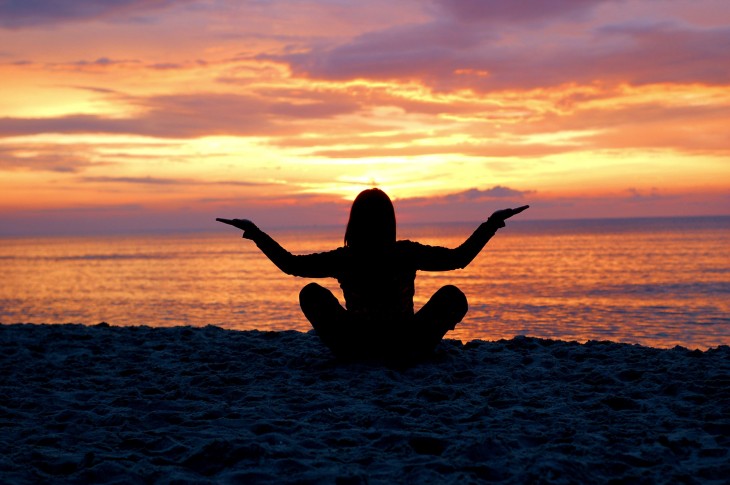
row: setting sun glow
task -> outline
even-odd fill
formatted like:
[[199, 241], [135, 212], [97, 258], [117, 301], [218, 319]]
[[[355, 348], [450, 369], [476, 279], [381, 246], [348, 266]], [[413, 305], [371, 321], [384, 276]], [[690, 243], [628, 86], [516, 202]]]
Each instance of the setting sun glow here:
[[726, 124], [730, 110], [730, 65], [727, 61], [730, 9], [723, 1], [668, 2], [659, 9], [642, 0], [569, 2], [547, 15], [535, 13], [526, 1], [497, 8], [490, 2], [445, 1], [352, 3], [319, 1], [235, 2], [129, 0], [105, 4], [75, 0], [53, 9], [13, 3], [0, 7], [0, 220], [3, 234], [50, 232], [206, 228], [215, 215], [257, 218], [273, 225], [319, 224], [341, 219], [350, 201], [361, 189], [378, 185], [392, 196], [406, 221], [426, 221], [435, 213], [449, 220], [480, 220], [497, 208], [529, 202], [532, 219], [730, 214], [730, 141]]

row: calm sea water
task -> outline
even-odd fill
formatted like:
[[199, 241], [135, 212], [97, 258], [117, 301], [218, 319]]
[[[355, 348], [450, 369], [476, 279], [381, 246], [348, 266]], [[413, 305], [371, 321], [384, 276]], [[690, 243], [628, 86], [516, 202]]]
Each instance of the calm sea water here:
[[[416, 309], [443, 284], [455, 284], [465, 291], [471, 307], [465, 320], [447, 336], [465, 341], [478, 338], [489, 340], [524, 335], [572, 340], [603, 339], [661, 347], [683, 346], [702, 349], [730, 343], [730, 217], [701, 218], [573, 221], [517, 221], [500, 231], [467, 269], [441, 273], [419, 272], [416, 282]], [[309, 280], [284, 275], [234, 229], [222, 226], [216, 233], [154, 236], [0, 239], [0, 322], [95, 323], [106, 321], [113, 325], [200, 326], [211, 324], [234, 329], [309, 330], [309, 326], [298, 307], [298, 292]], [[292, 252], [302, 253], [326, 250], [341, 246], [342, 228], [332, 229], [267, 231]], [[452, 248], [464, 241], [477, 224], [400, 227], [399, 237]], [[336, 281], [319, 280], [342, 300]]]

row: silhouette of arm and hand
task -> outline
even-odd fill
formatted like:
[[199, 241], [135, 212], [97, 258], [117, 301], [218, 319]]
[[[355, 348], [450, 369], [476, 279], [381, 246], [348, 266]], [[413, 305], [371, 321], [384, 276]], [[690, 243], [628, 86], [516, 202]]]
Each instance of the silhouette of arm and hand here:
[[216, 220], [243, 230], [242, 238], [251, 239], [267, 257], [283, 272], [289, 275], [314, 278], [334, 277], [331, 258], [327, 257], [328, 253], [319, 253], [307, 255], [293, 255], [270, 236], [256, 226], [252, 221], [245, 219], [232, 219], [216, 218]]
[[526, 210], [530, 206], [526, 205], [514, 209], [510, 208], [496, 211], [483, 223], [477, 229], [466, 241], [456, 248], [452, 249], [440, 247], [429, 247], [421, 259], [419, 269], [427, 271], [447, 271], [465, 268], [479, 253], [494, 235], [498, 229], [505, 227], [505, 220]]
[[234, 219], [216, 218], [216, 221], [224, 223], [240, 229], [244, 231], [242, 237], [248, 239], [254, 239], [256, 233], [261, 232], [259, 228], [251, 221], [246, 219]]

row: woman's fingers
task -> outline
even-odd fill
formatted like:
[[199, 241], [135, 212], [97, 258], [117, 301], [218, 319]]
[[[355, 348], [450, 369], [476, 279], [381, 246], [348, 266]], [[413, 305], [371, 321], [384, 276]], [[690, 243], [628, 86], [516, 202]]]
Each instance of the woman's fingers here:
[[499, 210], [494, 212], [490, 218], [494, 218], [503, 221], [515, 215], [520, 213], [529, 208], [529, 205], [525, 205], [514, 209], [511, 208]]
[[248, 230], [254, 228], [255, 226], [252, 221], [244, 219], [234, 219], [216, 218], [216, 221], [231, 225], [237, 228], [244, 230]]
[[515, 215], [520, 213], [529, 208], [529, 205], [525, 205], [514, 209], [510, 209], [512, 210], [512, 214], [510, 215]]

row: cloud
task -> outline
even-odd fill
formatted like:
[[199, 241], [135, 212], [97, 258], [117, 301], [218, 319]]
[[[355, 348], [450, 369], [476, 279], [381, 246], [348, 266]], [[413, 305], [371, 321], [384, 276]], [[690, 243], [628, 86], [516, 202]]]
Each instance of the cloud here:
[[144, 15], [157, 12], [171, 7], [190, 2], [192, 0], [118, 0], [110, 1], [88, 0], [69, 0], [57, 1], [35, 0], [6, 0], [0, 3], [0, 27], [14, 29], [44, 26], [76, 21], [100, 20], [109, 21], [140, 21]]
[[262, 55], [258, 58], [285, 61], [295, 73], [311, 77], [335, 80], [357, 79], [398, 80], [418, 80], [437, 88], [468, 87], [476, 79], [469, 74], [474, 74], [480, 82], [494, 83], [493, 77], [510, 66], [514, 58], [530, 57], [532, 61], [539, 46], [529, 41], [519, 50], [513, 48], [511, 42], [504, 42], [502, 31], [511, 27], [554, 19], [564, 21], [582, 18], [597, 6], [616, 0], [562, 0], [547, 2], [539, 0], [508, 2], [497, 0], [437, 0], [430, 9], [433, 20], [423, 23], [406, 23], [357, 35], [348, 42], [337, 45], [325, 45], [320, 41], [307, 52], [284, 53], [279, 55]]
[[[573, 15], [586, 12], [600, 2], [566, 2], [550, 16], [568, 22], [567, 34], [550, 31], [550, 35], [531, 25], [523, 25], [516, 20], [541, 18], [541, 8], [530, 14], [518, 7], [494, 7], [497, 2], [488, 2], [496, 12], [514, 17], [517, 24], [504, 25], [497, 23], [488, 28], [475, 17], [465, 14], [482, 2], [462, 2], [463, 6], [451, 8], [453, 15], [442, 16], [426, 23], [401, 25], [360, 35], [338, 45], [314, 45], [308, 51], [260, 56], [260, 58], [286, 63], [297, 76], [338, 81], [360, 79], [384, 81], [417, 81], [439, 91], [467, 89], [477, 92], [545, 88], [569, 84], [626, 83], [637, 85], [668, 82], [718, 84], [730, 82], [730, 64], [726, 62], [727, 47], [730, 43], [730, 28], [697, 28], [678, 23], [633, 23], [606, 25], [574, 24]], [[498, 2], [505, 5], [532, 3], [552, 9], [552, 2]], [[492, 22], [500, 17], [491, 18], [485, 10], [484, 18]]]
[[662, 194], [657, 187], [652, 187], [648, 190], [642, 190], [631, 187], [626, 190], [628, 197], [626, 200], [630, 202], [645, 203], [655, 202], [660, 200], [667, 199], [677, 198], [677, 195], [672, 195]]
[[259, 186], [268, 186], [273, 184], [268, 182], [253, 182], [245, 181], [225, 180], [209, 181], [196, 179], [155, 177], [148, 176], [142, 177], [99, 176], [90, 176], [86, 177], [80, 177], [78, 180], [85, 183], [100, 183], [119, 184], [142, 185], [158, 186], [173, 185], [191, 186], [212, 185], [223, 185], [248, 187]]
[[520, 190], [498, 185], [484, 189], [474, 188], [454, 193], [434, 196], [397, 199], [395, 203], [398, 219], [406, 223], [423, 223], [469, 221], [476, 221], [485, 220], [495, 210], [531, 203], [537, 196], [537, 192], [533, 190]]
[[92, 61], [78, 61], [74, 64], [78, 66], [96, 65], [99, 66], [107, 66], [121, 62], [119, 61], [114, 61], [106, 57], [102, 57]]
[[[643, 148], [673, 149], [684, 153], [727, 154], [730, 150], [727, 138], [727, 105], [718, 100], [712, 104], [682, 105], [674, 106], [653, 102], [632, 103], [623, 105], [618, 101], [610, 109], [598, 108], [582, 109], [578, 106], [568, 114], [549, 113], [541, 119], [537, 119], [514, 128], [515, 136], [565, 131], [578, 133], [574, 138], [578, 145], [573, 149], [618, 149]], [[669, 91], [668, 100], [673, 95]]]
[[334, 80], [365, 79], [388, 80], [428, 80], [467, 65], [464, 60], [472, 46], [481, 44], [484, 38], [490, 39], [494, 36], [487, 31], [471, 29], [455, 29], [456, 26], [440, 22], [430, 24], [398, 26], [384, 30], [362, 34], [348, 43], [333, 47], [315, 47], [307, 52], [277, 55], [259, 55], [258, 59], [279, 61], [288, 64], [295, 74], [316, 78]]
[[582, 19], [589, 15], [595, 8], [603, 4], [616, 2], [618, 0], [526, 0], [514, 1], [492, 0], [435, 0], [438, 11], [464, 22], [471, 23], [489, 24], [508, 23], [514, 24], [527, 23], [543, 23], [551, 20]]
[[465, 191], [460, 194], [457, 194], [458, 197], [473, 201], [477, 201], [486, 199], [503, 198], [521, 198], [535, 193], [535, 191], [522, 191], [498, 185], [489, 189], [481, 190], [475, 188]]
[[490, 158], [519, 157], [540, 157], [582, 149], [583, 147], [579, 145], [547, 144], [525, 144], [517, 142], [513, 144], [497, 143], [491, 143], [487, 142], [481, 143], [462, 143], [450, 145], [417, 145], [386, 147], [374, 145], [370, 147], [351, 149], [341, 149], [321, 150], [313, 151], [312, 155], [321, 157], [346, 159], [359, 158], [392, 157], [412, 157], [442, 154], [456, 154], [468, 156]]
[[0, 137], [20, 136], [47, 133], [104, 133], [127, 134], [136, 131], [132, 128], [134, 120], [111, 119], [95, 115], [68, 115], [59, 117], [45, 118], [18, 118], [8, 117], [0, 118]]
[[685, 83], [725, 84], [730, 82], [730, 65], [723, 61], [730, 43], [730, 27], [698, 29], [664, 23], [644, 24], [631, 24], [617, 25], [603, 27], [597, 31], [598, 38], [605, 43], [618, 45], [613, 49], [598, 53], [594, 58], [596, 65], [604, 72], [615, 71], [624, 80], [638, 85], [664, 82]]
[[[20, 66], [27, 66], [37, 69], [55, 71], [67, 71], [91, 73], [98, 73], [113, 72], [128, 73], [136, 71], [167, 71], [200, 69], [206, 67], [209, 63], [203, 60], [189, 60], [177, 62], [148, 62], [140, 59], [128, 58], [121, 58], [100, 57], [92, 60], [82, 59], [73, 61], [40, 63], [28, 61], [18, 61], [13, 63], [13, 65]], [[219, 64], [225, 64], [225, 62], [220, 62]]]
[[467, 204], [492, 201], [499, 199], [522, 199], [537, 193], [533, 190], [518, 190], [503, 186], [497, 185], [487, 189], [481, 189], [473, 188], [458, 192], [438, 196], [418, 197], [398, 199], [400, 205], [407, 206], [416, 206], [427, 205], [432, 207], [436, 207], [442, 205]]
[[123, 93], [113, 89], [102, 87], [95, 86], [77, 85], [68, 85], [69, 88], [92, 92], [104, 95], [108, 95], [111, 97], [117, 97], [115, 96], [124, 97]]
[[[127, 134], [165, 138], [190, 138], [214, 135], [236, 135], [241, 136], [268, 135], [298, 130], [291, 125], [286, 125], [285, 121], [324, 119], [357, 111], [358, 101], [342, 98], [330, 101], [303, 96], [294, 100], [270, 99], [254, 95], [201, 93], [197, 94], [164, 95], [139, 98], [127, 98], [130, 104], [142, 110], [141, 114], [125, 118], [113, 118], [97, 115], [78, 114], [49, 118], [18, 118], [8, 117], [0, 118], [0, 137], [31, 135], [45, 133], [79, 134], [84, 133]], [[307, 130], [303, 125], [299, 130]]]
[[191, 179], [178, 179], [154, 177], [124, 177], [102, 176], [95, 176], [91, 177], [82, 177], [78, 180], [85, 183], [101, 183], [145, 185], [180, 185], [194, 183], [198, 182]]
[[83, 155], [73, 146], [44, 145], [28, 144], [30, 145], [0, 145], [0, 171], [45, 171], [63, 173], [76, 173], [95, 164], [87, 156]]
[[495, 210], [529, 204], [530, 208], [515, 220], [524, 221], [535, 219], [576, 219], [671, 216], [726, 215], [730, 196], [727, 191], [701, 191], [671, 192], [657, 188], [643, 189], [630, 188], [619, 192], [598, 194], [572, 195], [562, 195], [543, 193], [531, 190], [519, 190], [501, 186], [496, 186], [489, 189], [472, 189], [442, 196], [401, 199], [395, 200], [397, 219], [402, 223], [422, 223], [483, 221]]
[[313, 148], [325, 146], [348, 145], [358, 144], [356, 145], [378, 146], [402, 143], [412, 143], [415, 141], [433, 136], [434, 133], [424, 132], [401, 132], [389, 134], [374, 134], [370, 133], [364, 134], [361, 133], [357, 134], [350, 133], [342, 134], [338, 133], [332, 134], [322, 134], [302, 136], [280, 137], [270, 140], [269, 144], [282, 147], [309, 148]]

